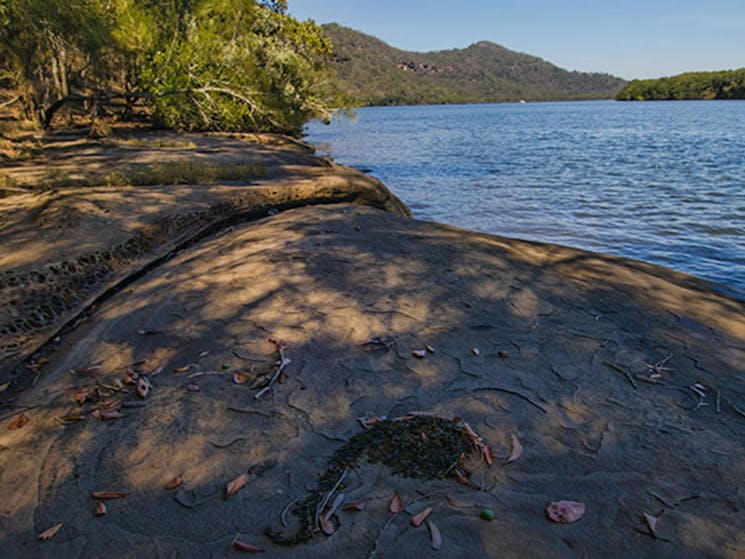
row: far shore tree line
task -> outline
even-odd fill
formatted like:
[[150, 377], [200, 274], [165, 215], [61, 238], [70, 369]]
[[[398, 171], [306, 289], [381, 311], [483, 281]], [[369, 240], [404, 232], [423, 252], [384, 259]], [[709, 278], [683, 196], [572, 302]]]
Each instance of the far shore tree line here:
[[0, 89], [12, 98], [0, 98], [0, 105], [17, 104], [26, 118], [48, 128], [62, 109], [86, 111], [92, 119], [110, 117], [128, 119], [137, 115], [157, 125], [182, 130], [271, 131], [296, 134], [311, 117], [327, 118], [332, 107], [338, 104], [330, 69], [331, 43], [313, 21], [299, 22], [287, 14], [286, 0], [0, 0]]
[[691, 72], [665, 78], [630, 81], [617, 95], [617, 99], [626, 101], [643, 100], [691, 100], [724, 99], [745, 99], [745, 68], [736, 70], [711, 72]]
[[[328, 119], [333, 107], [350, 106], [353, 98], [370, 103], [371, 95], [384, 89], [381, 76], [361, 57], [367, 86], [361, 91], [349, 92], [350, 76], [335, 76], [339, 57], [324, 29], [311, 21], [300, 22], [287, 14], [287, 0], [0, 0], [0, 110], [12, 109], [40, 127], [48, 128], [63, 115], [82, 117], [92, 123], [110, 120], [141, 120], [157, 126], [179, 130], [270, 131], [297, 135], [310, 118]], [[633, 80], [616, 97], [621, 100], [693, 99], [722, 99], [745, 98], [745, 69], [720, 72], [692, 73], [654, 80]], [[460, 56], [481, 56], [478, 68], [505, 63], [500, 57], [523, 57], [531, 70], [540, 67], [552, 78], [531, 77], [530, 91], [545, 81], [562, 92], [557, 98], [583, 98], [583, 91], [596, 89], [611, 77], [599, 75], [572, 75], [537, 59], [509, 52], [497, 45], [482, 43], [463, 50]], [[397, 83], [405, 77], [412, 87], [427, 87], [429, 103], [436, 90], [429, 75], [416, 80], [393, 65]], [[377, 40], [370, 37], [372, 57], [386, 59]], [[552, 83], [565, 77], [578, 91]], [[330, 26], [329, 30], [341, 33], [339, 44], [345, 46], [344, 28]], [[528, 93], [517, 89], [511, 95], [522, 98]], [[622, 84], [618, 79], [606, 86], [611, 90]], [[502, 85], [508, 92], [517, 87], [512, 82]], [[461, 102], [484, 101], [479, 96]], [[446, 67], [456, 62], [443, 59]], [[435, 101], [448, 102], [447, 96]]]

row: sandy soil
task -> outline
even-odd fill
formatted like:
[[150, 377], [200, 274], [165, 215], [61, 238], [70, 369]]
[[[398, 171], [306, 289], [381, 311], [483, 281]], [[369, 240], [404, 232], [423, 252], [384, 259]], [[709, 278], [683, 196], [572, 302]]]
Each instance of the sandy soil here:
[[[257, 215], [243, 209], [205, 236], [206, 223], [187, 231], [177, 252], [167, 237], [72, 301], [66, 315], [43, 326], [27, 343], [34, 348], [22, 364], [5, 370], [0, 443], [0, 546], [9, 557], [148, 557], [218, 557], [238, 555], [233, 539], [261, 547], [269, 557], [488, 557], [739, 558], [745, 556], [745, 370], [745, 305], [712, 292], [704, 282], [663, 268], [562, 247], [504, 239], [406, 218], [405, 209], [372, 181], [336, 167], [337, 198], [313, 205]], [[417, 425], [412, 412], [468, 422], [495, 456], [490, 466], [475, 447], [438, 479], [406, 477], [381, 464], [355, 463], [333, 493], [324, 485], [331, 460], [377, 420], [400, 418], [401, 429]], [[66, 231], [59, 247], [45, 248], [55, 235], [33, 237], [32, 199], [49, 193], [25, 193], [1, 199], [6, 225], [2, 232], [5, 275], [54, 263], [56, 253], [97, 250], [128, 238], [130, 224], [145, 206], [141, 198], [125, 212], [110, 211], [118, 225], [96, 225], [83, 190], [76, 201], [88, 225]], [[282, 546], [267, 535], [266, 528], [292, 538], [302, 525], [297, 506], [309, 495], [325, 495], [331, 504], [341, 492], [348, 502], [365, 501], [364, 510], [341, 510], [329, 515], [333, 536], [318, 530], [307, 542]], [[329, 179], [319, 161], [290, 176], [267, 177], [262, 185], [227, 186], [243, 194], [260, 187], [282, 193], [303, 179], [320, 187]], [[548, 504], [562, 499], [584, 503], [585, 515], [571, 525], [552, 522], [544, 512]], [[413, 527], [411, 519], [428, 506], [443, 543], [436, 552], [428, 522]], [[421, 431], [422, 452], [415, 465], [426, 469], [438, 435]], [[192, 193], [162, 213], [209, 203]], [[408, 506], [398, 515], [388, 510], [396, 490]], [[226, 485], [236, 478], [247, 483], [226, 499]], [[50, 541], [38, 541], [39, 533], [63, 522]], [[100, 500], [92, 493], [124, 492], [122, 499]], [[391, 445], [392, 464], [408, 450]], [[127, 206], [128, 198], [113, 192], [106, 198]], [[126, 277], [145, 262], [146, 271], [129, 282]], [[39, 258], [16, 254], [33, 245]], [[493, 522], [479, 517], [484, 508], [494, 512]], [[105, 515], [94, 514], [98, 501], [106, 505]], [[287, 363], [279, 372], [279, 346]], [[153, 195], [160, 205], [163, 191], [154, 187]]]

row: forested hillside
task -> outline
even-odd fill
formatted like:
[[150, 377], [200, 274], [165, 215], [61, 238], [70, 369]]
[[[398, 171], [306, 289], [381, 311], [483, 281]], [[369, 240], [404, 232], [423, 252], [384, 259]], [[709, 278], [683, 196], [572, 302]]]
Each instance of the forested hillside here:
[[692, 72], [658, 79], [636, 80], [630, 81], [616, 97], [620, 100], [677, 100], [710, 99], [745, 99], [745, 68], [737, 70], [710, 72]]
[[323, 28], [332, 41], [334, 52], [334, 60], [340, 87], [352, 98], [365, 105], [464, 103], [515, 101], [523, 99], [527, 101], [613, 98], [625, 84], [624, 80], [605, 74], [573, 72], [565, 70], [539, 58], [511, 51], [494, 43], [483, 41], [463, 49], [418, 53], [396, 49], [373, 37], [336, 24], [327, 24]]
[[338, 105], [329, 76], [330, 42], [314, 22], [299, 22], [286, 14], [286, 0], [187, 0], [156, 2], [148, 0], [0, 0], [0, 107], [15, 106], [30, 120], [48, 128], [62, 112], [89, 114], [91, 119], [131, 118], [136, 114], [155, 124], [171, 128], [193, 130], [252, 130], [297, 133], [309, 118], [326, 116], [330, 107]]

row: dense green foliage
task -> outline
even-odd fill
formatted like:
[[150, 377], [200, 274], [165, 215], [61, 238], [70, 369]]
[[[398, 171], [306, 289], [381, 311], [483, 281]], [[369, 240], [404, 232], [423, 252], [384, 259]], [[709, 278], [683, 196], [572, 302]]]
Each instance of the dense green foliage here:
[[616, 97], [620, 100], [675, 100], [698, 99], [745, 99], [745, 68], [737, 70], [712, 72], [692, 72], [658, 79], [636, 80], [629, 82], [626, 86]]
[[28, 116], [48, 125], [57, 110], [71, 102], [86, 106], [94, 116], [115, 110], [125, 114], [138, 104], [146, 106], [148, 116], [159, 124], [179, 129], [267, 130], [297, 133], [309, 118], [326, 116], [335, 100], [327, 62], [332, 45], [314, 22], [298, 22], [286, 14], [286, 0], [0, 0], [0, 62], [4, 79], [20, 91]]
[[491, 102], [527, 100], [590, 99], [613, 98], [626, 82], [609, 75], [565, 71], [539, 58], [511, 51], [494, 43], [480, 42], [463, 49], [420, 53], [398, 50], [375, 38], [335, 24], [323, 26], [334, 44], [334, 60], [342, 89], [352, 98], [365, 105], [463, 103]]

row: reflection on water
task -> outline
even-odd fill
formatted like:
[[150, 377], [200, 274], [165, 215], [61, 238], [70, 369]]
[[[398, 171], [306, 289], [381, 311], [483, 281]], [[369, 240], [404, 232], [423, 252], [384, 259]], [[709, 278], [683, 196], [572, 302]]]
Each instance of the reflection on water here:
[[355, 121], [340, 116], [329, 126], [311, 122], [307, 140], [322, 147], [339, 163], [361, 168], [381, 179], [410, 206], [418, 218], [438, 221], [490, 233], [567, 245], [625, 256], [669, 266], [734, 288], [740, 298], [745, 297], [745, 101], [624, 103], [608, 101], [523, 104], [366, 108], [358, 110]]

